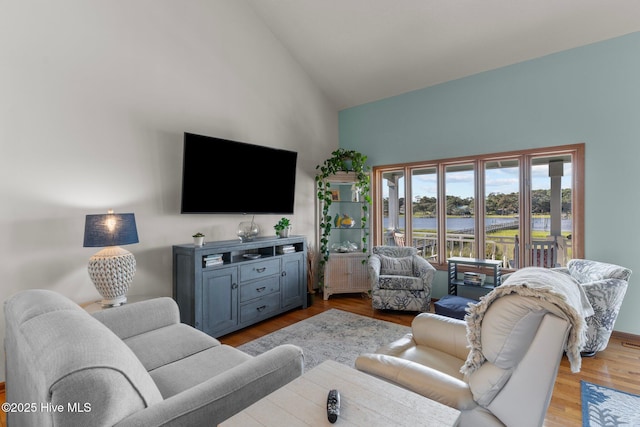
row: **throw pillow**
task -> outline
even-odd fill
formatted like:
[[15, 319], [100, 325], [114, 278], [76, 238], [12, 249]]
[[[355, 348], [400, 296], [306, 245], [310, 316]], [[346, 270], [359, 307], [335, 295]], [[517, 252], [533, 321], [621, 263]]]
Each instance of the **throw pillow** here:
[[407, 257], [396, 258], [383, 255], [379, 255], [381, 263], [380, 275], [388, 275], [413, 276], [413, 260], [411, 256]]

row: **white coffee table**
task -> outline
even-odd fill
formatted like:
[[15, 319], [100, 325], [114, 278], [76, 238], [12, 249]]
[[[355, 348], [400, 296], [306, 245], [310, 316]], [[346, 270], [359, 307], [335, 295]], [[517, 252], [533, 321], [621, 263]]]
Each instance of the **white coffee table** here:
[[326, 402], [328, 391], [334, 388], [339, 390], [341, 397], [340, 417], [334, 425], [375, 427], [402, 426], [458, 426], [460, 415], [459, 411], [387, 382], [334, 361], [325, 361], [288, 384], [260, 400], [239, 413], [223, 422], [219, 427], [249, 427], [256, 426], [279, 427], [313, 426], [332, 425], [327, 419]]

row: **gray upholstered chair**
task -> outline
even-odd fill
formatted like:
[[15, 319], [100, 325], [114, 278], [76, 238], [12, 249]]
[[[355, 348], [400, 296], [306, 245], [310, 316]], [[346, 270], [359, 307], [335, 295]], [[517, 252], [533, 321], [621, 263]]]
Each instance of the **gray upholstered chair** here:
[[583, 350], [583, 356], [592, 356], [606, 348], [627, 289], [630, 276], [632, 272], [630, 269], [613, 264], [583, 259], [571, 259], [566, 266], [554, 269], [568, 274], [581, 284], [585, 291], [594, 311], [594, 315], [587, 318], [587, 342]]
[[436, 270], [430, 263], [417, 254], [417, 249], [413, 247], [383, 246], [376, 246], [372, 248], [372, 254], [369, 258], [368, 267], [372, 291], [371, 295], [373, 308], [377, 309], [411, 311], [425, 312], [430, 311], [431, 289]]

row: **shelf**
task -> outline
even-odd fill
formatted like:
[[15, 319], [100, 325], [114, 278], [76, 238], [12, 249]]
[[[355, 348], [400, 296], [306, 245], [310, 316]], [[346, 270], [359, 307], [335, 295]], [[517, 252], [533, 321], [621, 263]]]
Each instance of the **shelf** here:
[[458, 280], [454, 280], [449, 283], [454, 284], [459, 287], [466, 287], [474, 289], [487, 289], [491, 290], [495, 288], [496, 287], [492, 284], [474, 285], [466, 284], [462, 281]]
[[[457, 257], [452, 257], [447, 260], [448, 264], [448, 293], [451, 295], [458, 295], [458, 288], [478, 290], [485, 294], [501, 284], [502, 276], [501, 270], [502, 266], [502, 262], [497, 260]], [[488, 270], [493, 271], [491, 275], [487, 274], [487, 279], [492, 278], [491, 282], [480, 285], [465, 284], [463, 280], [460, 280], [458, 275], [466, 273], [459, 266], [469, 266], [474, 269], [483, 270]], [[475, 290], [471, 293], [477, 293]]]
[[[206, 270], [221, 268], [243, 263], [254, 262], [270, 257], [288, 255], [292, 253], [300, 253], [306, 251], [304, 240], [301, 236], [291, 236], [287, 238], [260, 237], [248, 242], [241, 242], [238, 240], [219, 241], [206, 243], [202, 246], [198, 247], [193, 244], [186, 244], [176, 245], [176, 247], [193, 250], [195, 254], [201, 261], [201, 267]], [[222, 255], [223, 263], [210, 266], [205, 265], [204, 258], [214, 254], [218, 254]], [[293, 246], [296, 252], [279, 253], [279, 250], [284, 246]], [[243, 256], [247, 254], [252, 254], [261, 255], [257, 258], [247, 258]]]

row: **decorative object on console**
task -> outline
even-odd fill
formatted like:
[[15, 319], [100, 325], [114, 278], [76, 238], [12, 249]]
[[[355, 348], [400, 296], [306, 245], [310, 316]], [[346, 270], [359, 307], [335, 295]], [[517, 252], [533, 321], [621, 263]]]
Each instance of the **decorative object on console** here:
[[274, 227], [277, 236], [283, 238], [289, 237], [290, 232], [292, 227], [289, 219], [284, 217], [282, 217], [279, 221]]
[[198, 232], [192, 236], [194, 239], [194, 245], [197, 246], [203, 246], [204, 242], [204, 237], [206, 236], [202, 233]]
[[253, 216], [251, 222], [241, 222], [238, 227], [237, 235], [240, 238], [242, 242], [248, 242], [252, 240], [259, 235], [260, 229], [258, 225], [254, 222], [254, 218]]
[[336, 252], [343, 253], [348, 253], [353, 252], [358, 250], [358, 248], [356, 244], [352, 242], [348, 241], [344, 241], [344, 242], [333, 244], [331, 249]]
[[335, 217], [334, 221], [334, 225], [337, 227], [342, 228], [350, 228], [354, 227], [355, 223], [355, 222], [352, 217], [351, 217], [347, 214], [342, 215], [338, 214]]
[[210, 255], [203, 256], [203, 268], [205, 268], [212, 267], [217, 265], [221, 265], [224, 263], [223, 256], [222, 254], [208, 254]]
[[136, 262], [133, 254], [120, 246], [139, 242], [134, 213], [115, 214], [112, 209], [106, 214], [96, 214], [86, 215], [83, 247], [105, 247], [90, 258], [88, 268], [89, 275], [98, 291], [103, 298], [101, 304], [106, 307], [118, 306], [127, 302], [126, 294], [132, 282], [136, 269]]

